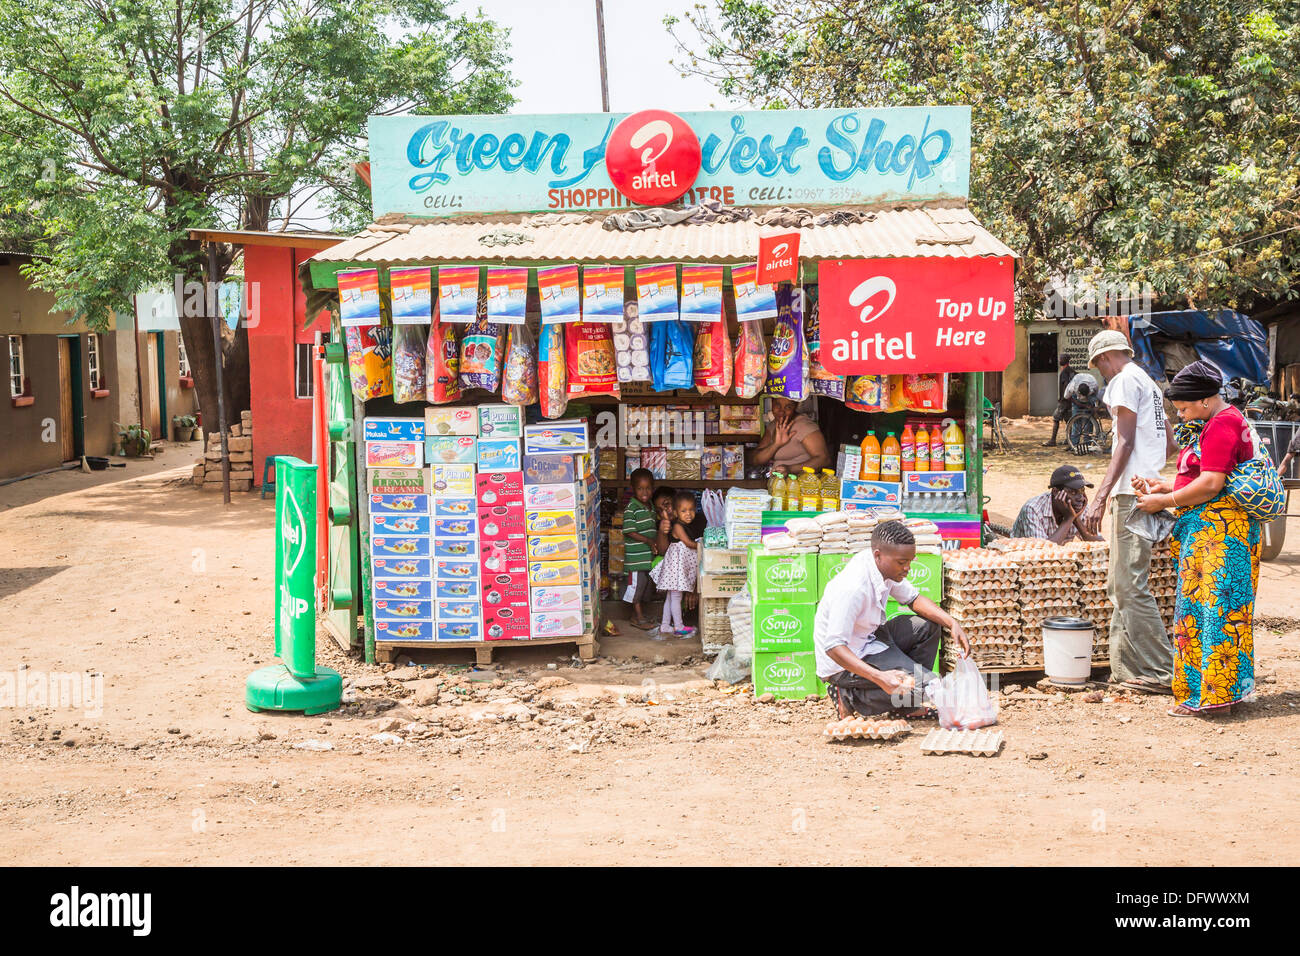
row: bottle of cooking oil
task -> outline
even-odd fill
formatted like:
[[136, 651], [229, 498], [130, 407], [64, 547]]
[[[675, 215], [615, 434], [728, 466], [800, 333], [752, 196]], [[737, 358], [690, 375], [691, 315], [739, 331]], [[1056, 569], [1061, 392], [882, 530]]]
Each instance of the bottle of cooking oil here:
[[839, 496], [840, 486], [838, 477], [833, 469], [827, 468], [822, 470], [821, 493], [821, 511], [839, 511]]
[[867, 435], [863, 440], [861, 445], [862, 453], [861, 480], [880, 481], [881, 446], [873, 431], [868, 431]]
[[881, 456], [880, 477], [883, 482], [897, 482], [901, 480], [901, 447], [899, 441], [892, 432], [888, 432], [881, 448]]
[[786, 495], [786, 481], [783, 470], [773, 469], [767, 488], [771, 501], [771, 510], [781, 510], [784, 506]]
[[809, 467], [804, 467], [798, 480], [799, 490], [800, 510], [804, 512], [817, 512], [821, 510], [821, 485], [814, 470]]

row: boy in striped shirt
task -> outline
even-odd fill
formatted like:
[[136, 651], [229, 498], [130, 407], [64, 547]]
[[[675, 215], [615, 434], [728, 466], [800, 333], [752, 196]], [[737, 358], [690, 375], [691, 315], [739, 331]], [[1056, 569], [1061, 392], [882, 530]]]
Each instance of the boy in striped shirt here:
[[649, 470], [640, 467], [631, 474], [632, 499], [625, 507], [623, 516], [624, 568], [628, 575], [628, 581], [623, 600], [633, 605], [633, 625], [646, 630], [655, 625], [644, 616], [643, 605], [652, 588], [649, 572], [652, 566], [657, 522], [651, 506], [654, 478]]

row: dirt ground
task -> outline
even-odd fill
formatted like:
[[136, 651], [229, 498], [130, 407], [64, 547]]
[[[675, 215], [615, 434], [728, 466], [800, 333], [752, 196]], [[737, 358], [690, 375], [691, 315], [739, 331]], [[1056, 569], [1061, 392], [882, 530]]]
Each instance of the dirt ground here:
[[[1258, 699], [1222, 720], [1174, 720], [1163, 715], [1168, 699], [1035, 692], [1030, 680], [1002, 688], [1000, 725], [1008, 742], [998, 757], [922, 756], [919, 739], [931, 723], [894, 742], [827, 743], [820, 732], [830, 713], [826, 700], [758, 704], [747, 687], [718, 687], [706, 679], [697, 641], [663, 645], [627, 633], [602, 642], [600, 659], [584, 667], [553, 646], [503, 652], [494, 671], [469, 671], [451, 651], [417, 654], [418, 667], [366, 666], [321, 637], [321, 660], [345, 673], [351, 703], [324, 717], [249, 713], [242, 704], [244, 676], [271, 656], [273, 502], [241, 495], [231, 507], [182, 483], [193, 454], [174, 445], [159, 459], [100, 474], [62, 473], [0, 487], [0, 686], [34, 686], [53, 673], [103, 674], [103, 697], [69, 706], [0, 706], [0, 858], [4, 864], [479, 863], [813, 864], [862, 861], [860, 848], [890, 846], [889, 863], [1155, 865], [1300, 863], [1300, 837], [1291, 825], [1300, 795], [1299, 521], [1293, 522], [1287, 552], [1262, 570], [1256, 632]], [[1009, 519], [1069, 453], [1042, 449], [1042, 421], [1010, 425], [1012, 452], [985, 457], [990, 511]], [[1104, 460], [1074, 461], [1099, 480]]]

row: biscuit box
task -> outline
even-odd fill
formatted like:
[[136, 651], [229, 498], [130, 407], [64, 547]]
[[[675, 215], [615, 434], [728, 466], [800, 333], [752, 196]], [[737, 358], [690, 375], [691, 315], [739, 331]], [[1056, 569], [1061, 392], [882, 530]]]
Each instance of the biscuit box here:
[[431, 577], [432, 572], [432, 560], [428, 557], [409, 558], [387, 557], [375, 555], [372, 559], [373, 574], [377, 579], [382, 577], [415, 579]]
[[429, 515], [371, 514], [371, 535], [429, 535], [430, 521]]
[[476, 537], [448, 538], [435, 538], [433, 540], [432, 554], [434, 558], [473, 561], [477, 562], [479, 555], [479, 543]]
[[529, 587], [527, 574], [518, 572], [508, 573], [507, 572], [483, 575], [484, 608], [500, 605], [529, 608]]
[[577, 585], [581, 583], [581, 577], [578, 561], [555, 561], [553, 562], [529, 562], [527, 566], [529, 583], [533, 586]]
[[525, 510], [525, 532], [529, 535], [546, 535], [575, 534], [577, 530], [576, 512], [551, 510], [539, 511]]
[[778, 699], [801, 699], [825, 694], [826, 686], [816, 675], [815, 653], [811, 650], [788, 653], [754, 652], [752, 667], [754, 691], [756, 698], [770, 692]]
[[576, 510], [578, 502], [574, 484], [549, 484], [547, 485], [529, 485], [524, 488], [523, 500], [526, 508], [536, 510], [551, 509]]
[[476, 437], [479, 433], [479, 418], [477, 410], [474, 406], [461, 407], [429, 406], [425, 408], [424, 427], [424, 438], [432, 436], [461, 436]]
[[420, 468], [424, 463], [424, 446], [422, 442], [410, 441], [373, 441], [365, 443], [367, 468]]
[[446, 495], [454, 497], [475, 497], [475, 470], [473, 465], [457, 465], [433, 464], [431, 468], [432, 486], [432, 493], [436, 495]]
[[780, 604], [755, 603], [752, 610], [753, 648], [755, 652], [782, 652], [813, 651], [813, 632], [817, 604]]
[[581, 611], [583, 607], [582, 592], [580, 587], [572, 586], [557, 586], [555, 587], [542, 587], [532, 588], [529, 605], [534, 611]]
[[441, 578], [431, 582], [434, 598], [441, 600], [479, 600], [481, 596], [481, 586], [478, 579], [445, 579]]
[[546, 535], [527, 537], [527, 559], [532, 560], [560, 560], [575, 559], [579, 557], [581, 552], [576, 535]]
[[433, 561], [433, 575], [435, 579], [458, 580], [472, 580], [477, 581], [479, 577], [479, 567], [477, 561], [453, 560], [442, 559]]
[[477, 621], [481, 614], [481, 602], [472, 599], [460, 600], [449, 600], [444, 599], [436, 601], [436, 621], [455, 621], [460, 620]]
[[504, 404], [487, 404], [478, 406], [479, 434], [481, 438], [504, 439], [521, 439], [523, 434], [523, 408]]
[[483, 609], [484, 635], [486, 640], [525, 640], [530, 638], [530, 621], [527, 607], [502, 606]]
[[430, 540], [427, 536], [415, 537], [409, 537], [371, 536], [371, 547], [372, 555], [379, 557], [430, 557]]
[[485, 542], [509, 538], [523, 538], [525, 533], [524, 508], [519, 504], [499, 505], [479, 508], [478, 512], [481, 540]]
[[379, 514], [428, 514], [429, 504], [429, 496], [425, 494], [370, 494], [369, 499], [369, 509], [372, 515]]
[[572, 419], [533, 424], [524, 426], [524, 453], [530, 455], [557, 453], [584, 453], [589, 450], [587, 424], [583, 419]]
[[410, 599], [427, 600], [432, 600], [434, 596], [432, 579], [426, 578], [401, 579], [375, 578], [373, 582], [373, 594], [376, 599], [384, 598], [394, 600]]
[[463, 537], [477, 538], [478, 524], [476, 516], [471, 515], [464, 517], [434, 517], [432, 525], [432, 534], [437, 539]]
[[439, 641], [482, 641], [482, 635], [481, 622], [477, 618], [470, 620], [458, 620], [444, 621], [440, 620], [435, 623], [435, 639]]
[[434, 620], [433, 600], [414, 600], [381, 598], [376, 596], [373, 605], [373, 613], [375, 620]]
[[908, 472], [903, 475], [906, 494], [941, 492], [948, 493], [964, 493], [966, 489], [966, 475], [964, 471], [931, 471], [929, 472]]
[[474, 516], [477, 506], [476, 498], [469, 497], [456, 497], [438, 495], [432, 496], [433, 508], [433, 515], [437, 518], [464, 518]]
[[376, 643], [391, 642], [406, 642], [429, 641], [434, 640], [435, 623], [431, 620], [417, 621], [375, 621], [375, 639]]
[[425, 454], [430, 464], [462, 464], [475, 465], [477, 461], [477, 438], [465, 436], [430, 436], [425, 439]]
[[383, 495], [428, 495], [430, 488], [429, 470], [422, 468], [372, 468], [367, 470], [367, 489], [369, 493]]
[[533, 639], [560, 637], [581, 636], [584, 631], [583, 617], [579, 611], [561, 611], [559, 612], [535, 612], [531, 614], [531, 635]]
[[523, 501], [524, 487], [524, 477], [521, 471], [484, 472], [476, 475], [476, 495], [480, 505], [496, 505]]
[[521, 537], [510, 537], [481, 542], [481, 565], [484, 573], [504, 572], [512, 563], [516, 565], [527, 559], [525, 539]]
[[423, 442], [425, 435], [423, 418], [369, 417], [363, 421], [363, 440], [367, 442], [378, 441], [402, 441]]
[[503, 471], [520, 470], [521, 466], [520, 444], [517, 439], [485, 439], [478, 439], [477, 460], [480, 471], [494, 470]]
[[524, 484], [544, 484], [571, 483], [585, 475], [583, 463], [585, 456], [565, 454], [532, 455], [525, 453], [523, 460], [523, 474]]

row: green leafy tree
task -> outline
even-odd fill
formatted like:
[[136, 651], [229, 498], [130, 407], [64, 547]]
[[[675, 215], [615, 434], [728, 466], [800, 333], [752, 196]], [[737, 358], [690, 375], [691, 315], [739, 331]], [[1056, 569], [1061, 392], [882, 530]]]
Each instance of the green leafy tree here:
[[[437, 0], [0, 0], [0, 234], [26, 241], [37, 255], [28, 269], [31, 280], [56, 294], [57, 306], [104, 329], [112, 312], [131, 314], [131, 295], [154, 285], [222, 280], [230, 270], [234, 249], [222, 245], [214, 274], [207, 276], [200, 244], [188, 235], [194, 229], [280, 230], [302, 226], [304, 211], [323, 210], [344, 228], [367, 220], [370, 193], [359, 185], [352, 163], [363, 155], [366, 116], [401, 112], [480, 113], [502, 112], [512, 104], [506, 31], [485, 17], [456, 16]], [[216, 421], [215, 346], [210, 324], [190, 298], [178, 302], [185, 345], [209, 428]], [[232, 411], [248, 407], [247, 333], [242, 326], [223, 343], [226, 398]]]
[[965, 103], [972, 107], [971, 207], [988, 227], [1023, 256], [1017, 291], [1023, 316], [1041, 308], [1045, 285], [1061, 279], [1150, 289], [1161, 306], [1256, 308], [1296, 294], [1300, 251], [1300, 3], [1220, 0], [1048, 0], [898, 0], [886, 3], [833, 0], [723, 0], [712, 10], [699, 3], [684, 21], [667, 18], [682, 53], [679, 69], [711, 78], [723, 93], [767, 108], [862, 107]]

